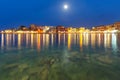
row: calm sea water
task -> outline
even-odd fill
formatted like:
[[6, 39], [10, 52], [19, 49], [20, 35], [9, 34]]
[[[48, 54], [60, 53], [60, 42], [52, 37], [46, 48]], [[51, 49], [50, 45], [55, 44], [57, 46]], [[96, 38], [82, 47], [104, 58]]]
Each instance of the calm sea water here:
[[89, 34], [85, 33], [87, 34], [0, 34], [0, 80], [120, 80], [119, 73], [120, 75], [120, 35], [119, 33], [115, 34], [115, 33], [102, 34], [98, 34], [94, 33]]

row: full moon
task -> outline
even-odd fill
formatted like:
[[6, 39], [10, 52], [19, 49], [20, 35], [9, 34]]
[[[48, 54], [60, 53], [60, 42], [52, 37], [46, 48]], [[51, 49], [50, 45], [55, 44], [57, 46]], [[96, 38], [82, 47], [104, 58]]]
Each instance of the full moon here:
[[65, 11], [66, 10], [68, 9], [68, 5], [66, 3], [64, 6]]

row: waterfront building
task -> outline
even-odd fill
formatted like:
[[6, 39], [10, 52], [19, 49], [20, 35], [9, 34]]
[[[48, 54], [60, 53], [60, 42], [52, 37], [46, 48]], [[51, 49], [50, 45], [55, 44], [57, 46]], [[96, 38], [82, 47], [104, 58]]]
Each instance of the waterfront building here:
[[120, 30], [120, 22], [116, 22], [115, 24], [114, 22], [114, 26], [116, 30]]
[[36, 25], [35, 24], [31, 24], [29, 29], [33, 31], [37, 31], [38, 29]]
[[56, 29], [56, 33], [65, 33], [65, 27], [63, 26], [57, 26]]

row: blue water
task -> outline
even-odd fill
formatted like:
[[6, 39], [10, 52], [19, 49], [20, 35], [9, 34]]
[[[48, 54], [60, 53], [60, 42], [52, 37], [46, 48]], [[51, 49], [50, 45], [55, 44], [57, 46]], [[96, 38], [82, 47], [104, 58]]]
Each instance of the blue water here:
[[89, 34], [85, 33], [87, 34], [0, 34], [0, 80], [120, 80], [119, 73], [120, 75], [120, 34], [118, 33], [110, 33], [106, 34], [100, 33], [102, 34], [94, 33]]

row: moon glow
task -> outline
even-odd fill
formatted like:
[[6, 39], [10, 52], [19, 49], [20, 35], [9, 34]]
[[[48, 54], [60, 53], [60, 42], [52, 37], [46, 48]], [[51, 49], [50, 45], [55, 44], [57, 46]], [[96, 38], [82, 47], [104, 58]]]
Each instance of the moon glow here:
[[65, 11], [66, 10], [68, 9], [68, 5], [66, 3], [64, 6]]

